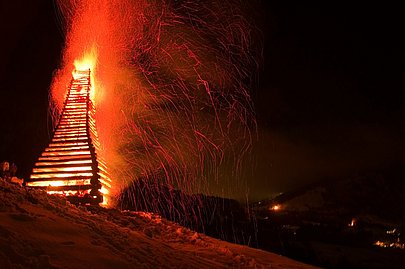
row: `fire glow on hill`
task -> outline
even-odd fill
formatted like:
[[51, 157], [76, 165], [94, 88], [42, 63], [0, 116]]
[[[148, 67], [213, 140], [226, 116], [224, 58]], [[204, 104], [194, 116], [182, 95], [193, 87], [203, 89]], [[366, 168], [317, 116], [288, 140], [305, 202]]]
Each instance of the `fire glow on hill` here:
[[110, 191], [111, 196], [117, 195], [139, 178], [152, 178], [188, 192], [199, 191], [207, 185], [207, 177], [216, 174], [218, 166], [226, 159], [234, 163], [235, 167], [239, 167], [243, 156], [251, 145], [251, 127], [255, 126], [249, 91], [257, 66], [253, 36], [252, 23], [244, 16], [246, 12], [238, 0], [215, 1], [211, 0], [203, 1], [89, 0], [57, 0], [66, 37], [62, 66], [54, 77], [51, 94], [51, 107], [56, 123], [63, 108], [74, 62], [81, 58], [83, 64], [91, 63], [92, 86], [96, 89], [92, 92], [91, 100], [97, 111], [94, 116], [97, 127], [100, 146], [97, 155], [106, 162], [112, 179]]

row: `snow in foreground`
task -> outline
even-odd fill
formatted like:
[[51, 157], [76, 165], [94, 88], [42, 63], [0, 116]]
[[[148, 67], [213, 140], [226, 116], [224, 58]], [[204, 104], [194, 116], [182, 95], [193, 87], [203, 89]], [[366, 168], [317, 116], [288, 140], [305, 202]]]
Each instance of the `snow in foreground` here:
[[90, 211], [83, 207], [75, 207], [62, 198], [46, 195], [43, 191], [23, 189], [0, 180], [0, 269], [15, 268], [93, 268], [97, 269], [110, 268], [287, 268], [304, 269], [315, 268], [275, 254], [243, 246], [228, 243], [197, 233], [161, 218], [154, 214], [138, 212], [123, 212], [111, 209], [95, 208]]

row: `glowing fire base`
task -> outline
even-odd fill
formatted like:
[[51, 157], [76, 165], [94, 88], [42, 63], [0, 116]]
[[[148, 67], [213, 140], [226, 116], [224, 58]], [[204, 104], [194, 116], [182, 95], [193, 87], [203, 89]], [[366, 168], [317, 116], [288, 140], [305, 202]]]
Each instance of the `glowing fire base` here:
[[91, 91], [90, 70], [82, 71], [74, 71], [62, 112], [61, 114], [51, 142], [36, 162], [29, 180], [27, 180], [27, 186], [46, 189], [49, 194], [65, 195], [72, 203], [91, 204], [98, 204], [107, 200], [102, 198], [107, 194], [110, 187], [111, 181], [108, 175], [106, 165], [97, 155], [99, 147], [94, 116], [95, 110], [90, 97]]

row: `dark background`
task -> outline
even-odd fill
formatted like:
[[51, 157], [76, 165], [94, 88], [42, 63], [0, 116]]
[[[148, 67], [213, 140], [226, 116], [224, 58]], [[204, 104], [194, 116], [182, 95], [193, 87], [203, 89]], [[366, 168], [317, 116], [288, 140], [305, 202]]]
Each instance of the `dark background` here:
[[0, 99], [1, 105], [0, 110], [1, 120], [0, 147], [0, 159], [16, 163], [18, 168], [17, 175], [21, 177], [27, 178], [36, 160], [49, 141], [51, 133], [51, 120], [48, 114], [48, 94], [53, 72], [57, 67], [61, 57], [61, 50], [63, 42], [63, 35], [59, 30], [53, 1], [49, 0], [45, 1], [38, 0], [30, 1], [16, 0], [18, 1], [0, 1], [0, 27], [1, 31], [0, 54]]
[[[327, 1], [323, 4], [296, 3], [292, 1], [265, 1], [265, 63], [258, 90], [256, 104], [261, 137], [258, 149], [258, 183], [255, 189], [260, 196], [264, 196], [266, 191], [281, 192], [318, 180], [349, 176], [356, 174], [388, 170], [393, 166], [404, 164], [405, 145], [403, 141], [405, 128], [404, 121], [404, 104], [405, 98], [403, 77], [404, 45], [401, 35], [403, 22], [403, 5], [390, 3], [347, 4], [336, 1]], [[263, 191], [259, 188], [259, 184], [264, 184]]]
[[[284, 192], [315, 181], [377, 170], [389, 170], [391, 166], [404, 164], [405, 145], [402, 140], [405, 134], [404, 115], [404, 105], [405, 97], [403, 79], [404, 70], [403, 35], [403, 7], [399, 4], [346, 4], [334, 1], [321, 5], [283, 1], [262, 1], [257, 8], [258, 12], [257, 25], [261, 29], [264, 48], [264, 62], [259, 78], [257, 88], [253, 93], [258, 121], [258, 141], [241, 176], [246, 183], [246, 189], [234, 194], [235, 198], [241, 198], [247, 191], [252, 199], [264, 198], [279, 192]], [[51, 122], [48, 112], [48, 92], [53, 73], [60, 61], [63, 36], [57, 17], [53, 1], [2, 1], [0, 5], [0, 114], [1, 121], [0, 142], [0, 159], [17, 163], [19, 177], [28, 177], [34, 162], [49, 141], [51, 133]]]

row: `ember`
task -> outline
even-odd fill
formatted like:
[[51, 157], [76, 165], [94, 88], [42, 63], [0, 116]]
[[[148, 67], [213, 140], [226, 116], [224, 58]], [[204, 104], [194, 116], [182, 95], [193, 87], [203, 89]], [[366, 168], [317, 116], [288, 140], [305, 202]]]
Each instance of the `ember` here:
[[[251, 146], [256, 123], [250, 96], [250, 87], [254, 84], [260, 50], [256, 49], [253, 21], [247, 19], [247, 11], [234, 0], [228, 0], [221, 4], [163, 1], [105, 0], [67, 1], [57, 0], [66, 37], [66, 41], [61, 66], [55, 74], [51, 88], [51, 109], [56, 119], [65, 105], [65, 85], [70, 81], [72, 66], [78, 59], [83, 58], [79, 70], [86, 70], [91, 67], [92, 82], [97, 89], [90, 93], [90, 98], [97, 111], [96, 117], [98, 136], [102, 151], [98, 152], [108, 164], [109, 172], [113, 180], [109, 195], [115, 201], [137, 181], [146, 178], [153, 184], [158, 182], [189, 193], [210, 193], [211, 189], [217, 193], [220, 168], [232, 172], [232, 186], [238, 188], [244, 186], [237, 181], [241, 165]], [[63, 138], [55, 137], [53, 143], [78, 141], [75, 134], [65, 133]], [[75, 153], [87, 154], [78, 144]], [[73, 108], [77, 111], [84, 109], [83, 105], [75, 104]], [[48, 153], [53, 156], [53, 150]]]

